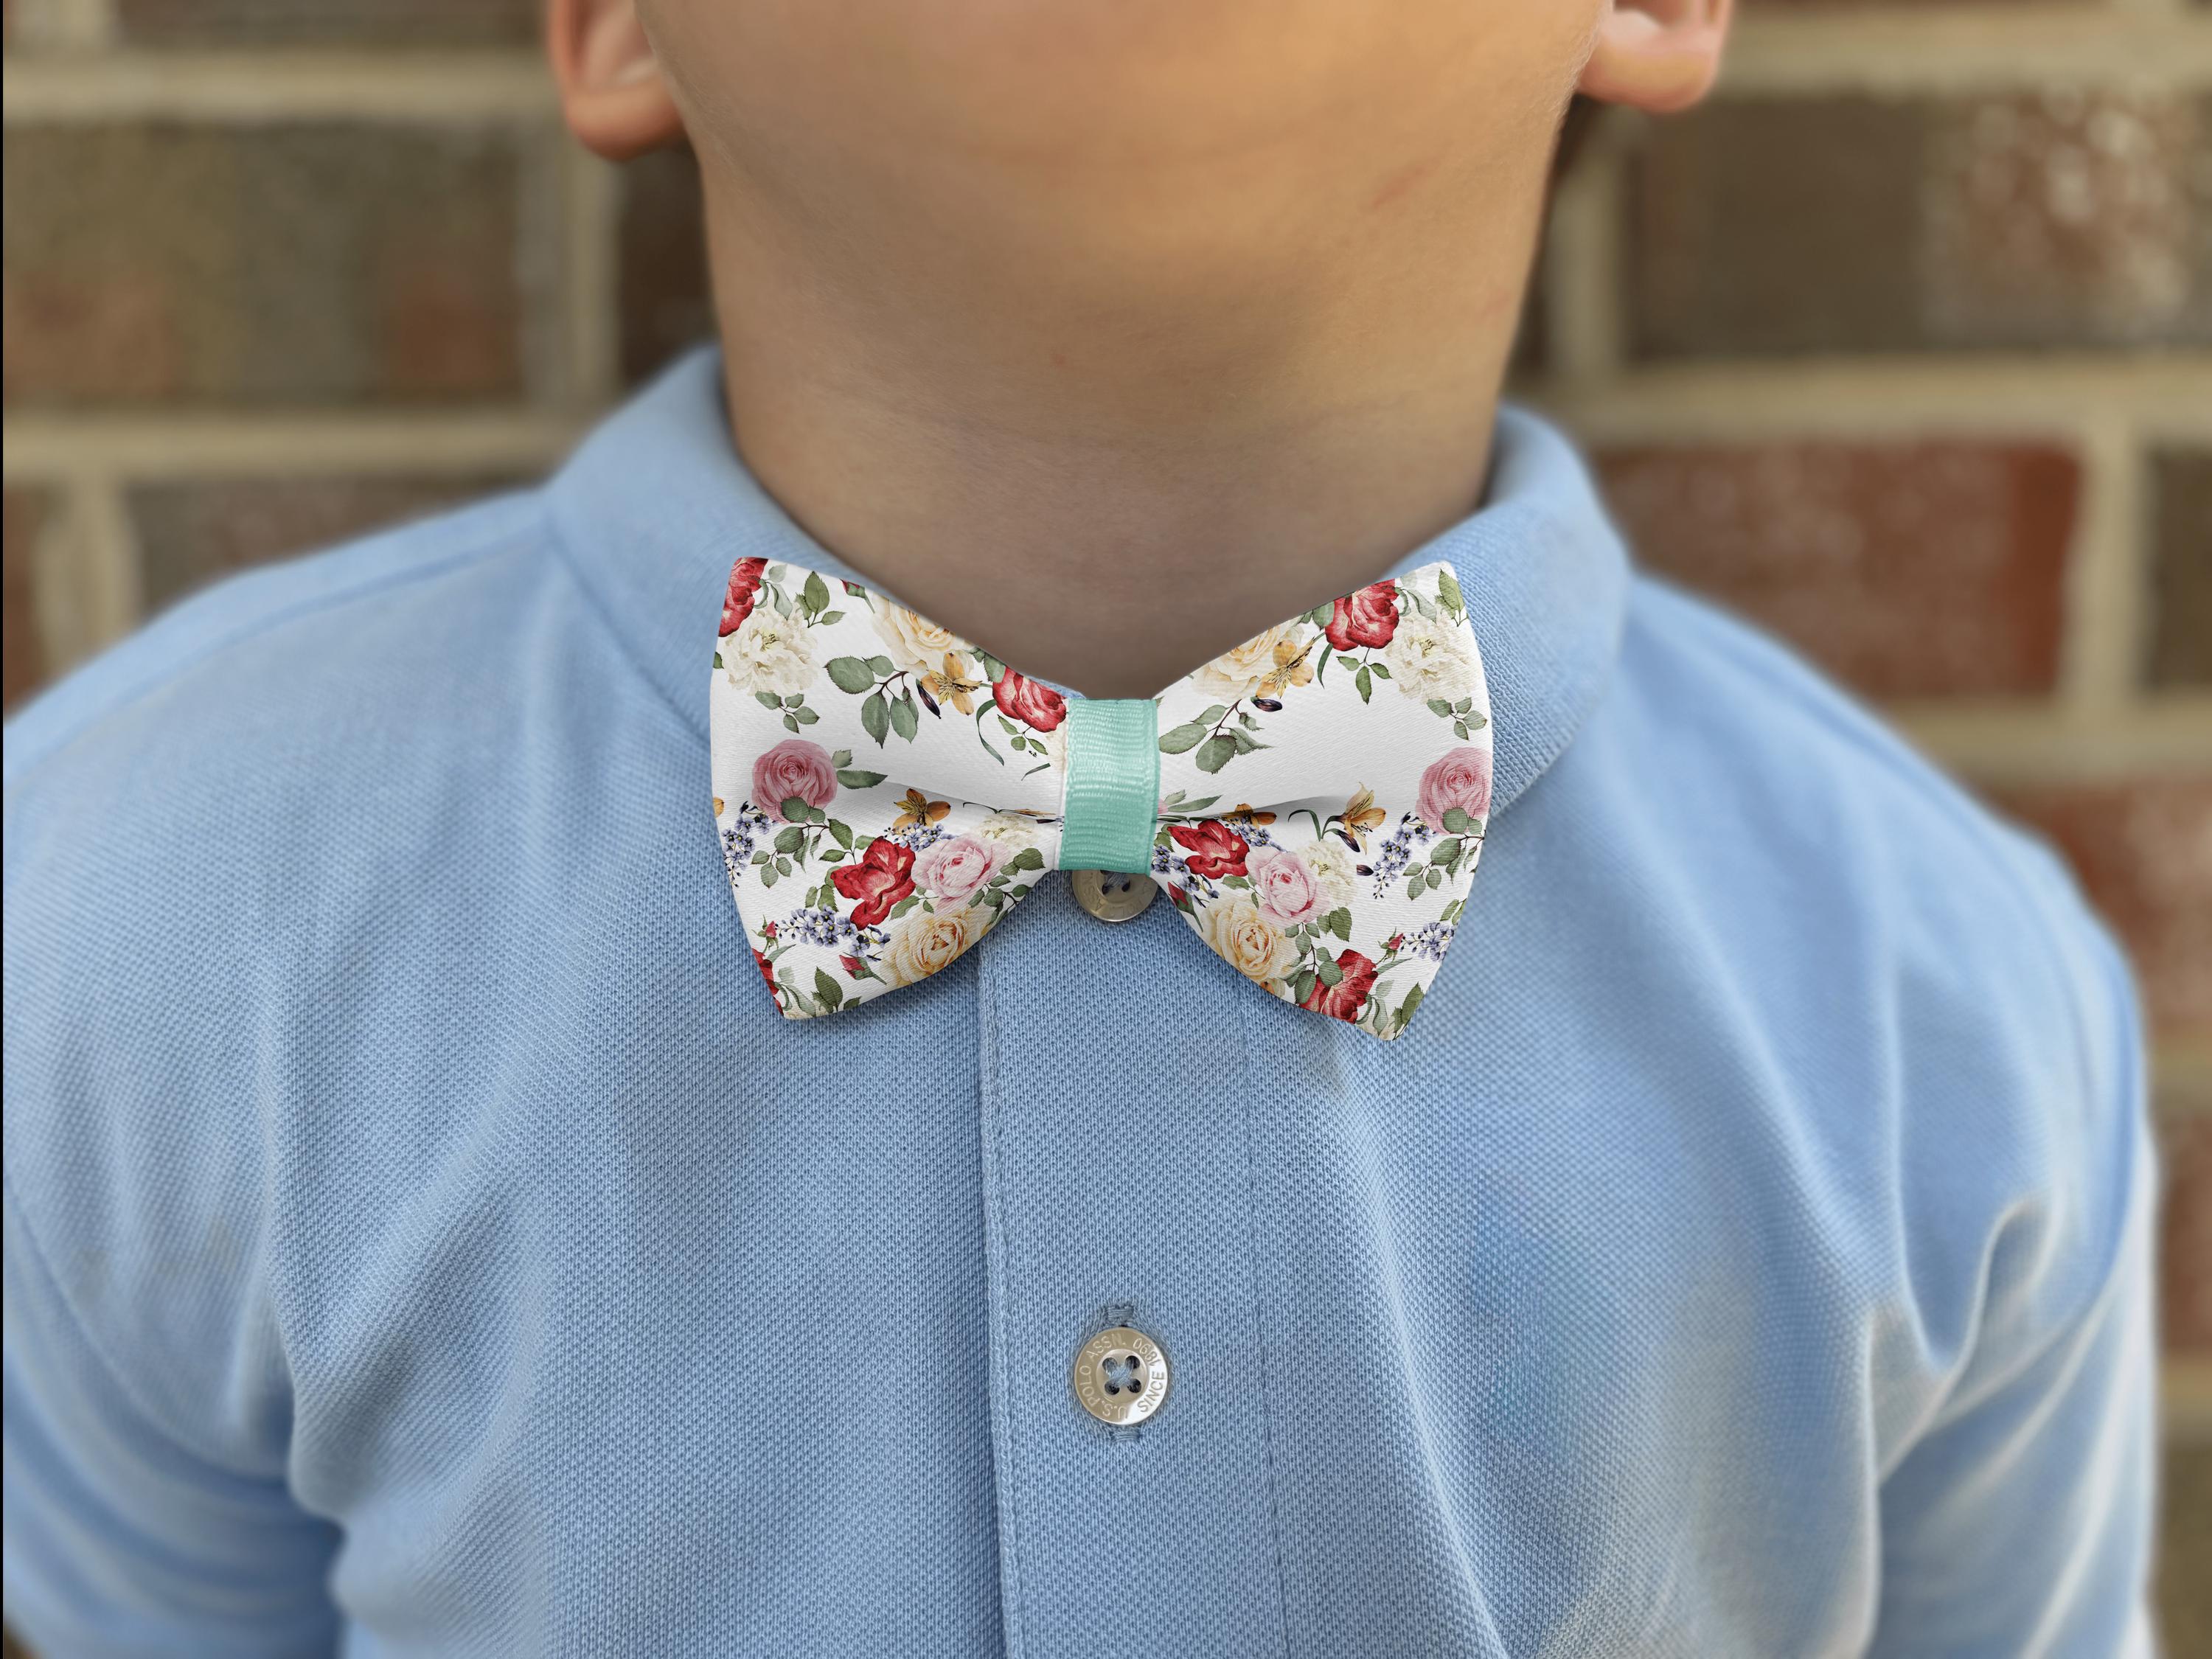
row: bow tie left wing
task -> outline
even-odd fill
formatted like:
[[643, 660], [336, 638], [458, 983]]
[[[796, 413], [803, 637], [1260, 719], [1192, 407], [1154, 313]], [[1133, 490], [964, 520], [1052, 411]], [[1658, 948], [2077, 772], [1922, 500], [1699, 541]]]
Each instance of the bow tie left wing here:
[[1389, 1039], [1402, 1034], [1435, 975], [1462, 912], [1490, 814], [1492, 739], [1483, 667], [1455, 572], [1442, 561], [1368, 587], [1267, 630], [1188, 676], [1160, 696], [1161, 797], [1152, 868], [1188, 921], [1224, 960], [1274, 994]]
[[724, 602], [710, 686], [712, 774], [717, 826], [731, 886], [762, 975], [786, 1017], [800, 1019], [849, 1007], [939, 972], [981, 939], [1057, 859], [1066, 707], [1058, 694], [998, 664], [969, 642], [864, 586], [780, 562], [744, 558], [733, 566]]

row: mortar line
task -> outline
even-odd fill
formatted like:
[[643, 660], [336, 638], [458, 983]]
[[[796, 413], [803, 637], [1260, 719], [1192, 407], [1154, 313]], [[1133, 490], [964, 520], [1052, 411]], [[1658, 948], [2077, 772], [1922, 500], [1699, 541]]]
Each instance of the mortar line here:
[[89, 468], [134, 481], [222, 475], [276, 477], [334, 471], [356, 476], [409, 472], [449, 474], [546, 465], [563, 455], [580, 434], [584, 422], [574, 414], [520, 410], [475, 412], [398, 411], [160, 416], [11, 415], [0, 427], [0, 470], [9, 482], [65, 479]]
[[1618, 126], [1607, 115], [1587, 137], [1586, 149], [1559, 185], [1549, 214], [1541, 270], [1545, 322], [1544, 361], [1560, 383], [1594, 389], [1616, 379], [1624, 366], [1625, 295], [1621, 279], [1626, 156]]
[[2047, 433], [2079, 439], [2091, 416], [2124, 411], [2146, 436], [2164, 441], [2212, 440], [2212, 353], [2180, 352], [2154, 356], [2082, 354], [2045, 357], [1952, 354], [1732, 360], [1639, 365], [1601, 385], [1582, 385], [1555, 376], [1516, 384], [1509, 394], [1548, 410], [1592, 440], [1694, 441], [1771, 436], [1778, 429], [1802, 435], [1908, 434], [1940, 430], [1998, 434]]
[[87, 467], [55, 480], [60, 510], [41, 529], [33, 548], [37, 573], [33, 585], [39, 629], [54, 677], [128, 633], [137, 623], [140, 607], [137, 540], [117, 479]]
[[2001, 30], [1979, 14], [1938, 12], [1790, 16], [1746, 15], [1735, 32], [1722, 84], [1724, 94], [1740, 95], [1790, 92], [1948, 93], [2118, 82], [2141, 91], [2195, 88], [2212, 84], [2212, 19], [2172, 10], [2100, 9], [2053, 10], [2039, 16], [2021, 9], [2006, 13]]
[[9, 57], [0, 68], [0, 103], [7, 125], [126, 118], [185, 118], [228, 124], [299, 118], [501, 120], [544, 117], [557, 106], [553, 89], [538, 55], [527, 49], [450, 48], [351, 52], [296, 49], [214, 52], [116, 52], [86, 57]]
[[2124, 705], [2071, 708], [2057, 702], [1954, 703], [1923, 702], [1888, 705], [1883, 713], [1916, 747], [1944, 769], [1988, 784], [2103, 782], [2127, 777], [2203, 775], [2212, 750], [2212, 693], [2193, 692], [2138, 699]]
[[2060, 702], [2076, 721], [2125, 708], [2134, 693], [2143, 606], [2142, 555], [2149, 538], [2142, 477], [2143, 461], [2129, 422], [2118, 411], [2100, 409], [2090, 416], [2084, 442], [2081, 501], [2065, 576], [2064, 624], [2059, 674]]
[[2201, 1445], [2212, 1442], [2212, 1360], [2167, 1355], [2160, 1364], [2160, 1386], [2162, 1437], [2166, 1445]]
[[112, 0], [27, 0], [18, 8], [15, 26], [17, 40], [33, 50], [68, 52], [88, 52], [106, 50], [112, 44], [116, 31]]
[[620, 392], [619, 252], [623, 179], [618, 169], [572, 143], [564, 152], [566, 315], [570, 374], [568, 395], [570, 406], [581, 411], [604, 408]]

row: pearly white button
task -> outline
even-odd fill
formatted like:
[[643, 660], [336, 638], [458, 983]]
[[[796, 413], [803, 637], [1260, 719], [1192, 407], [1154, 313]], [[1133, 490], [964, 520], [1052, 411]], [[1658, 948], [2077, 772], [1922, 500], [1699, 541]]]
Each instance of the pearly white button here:
[[1070, 887], [1078, 903], [1087, 914], [1102, 921], [1112, 923], [1127, 921], [1145, 911], [1158, 894], [1158, 885], [1146, 875], [1079, 869], [1069, 872]]

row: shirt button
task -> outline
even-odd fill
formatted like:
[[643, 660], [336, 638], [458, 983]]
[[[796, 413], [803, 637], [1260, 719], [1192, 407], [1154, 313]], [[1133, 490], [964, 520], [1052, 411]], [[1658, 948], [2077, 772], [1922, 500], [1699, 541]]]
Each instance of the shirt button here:
[[1158, 895], [1158, 886], [1149, 877], [1139, 874], [1079, 870], [1069, 873], [1070, 886], [1079, 905], [1091, 916], [1109, 924], [1129, 921], [1143, 912]]
[[1114, 1326], [1091, 1337], [1077, 1350], [1072, 1379], [1078, 1401], [1094, 1419], [1112, 1426], [1139, 1425], [1157, 1413], [1166, 1400], [1171, 1382], [1167, 1353], [1152, 1337], [1129, 1326]]

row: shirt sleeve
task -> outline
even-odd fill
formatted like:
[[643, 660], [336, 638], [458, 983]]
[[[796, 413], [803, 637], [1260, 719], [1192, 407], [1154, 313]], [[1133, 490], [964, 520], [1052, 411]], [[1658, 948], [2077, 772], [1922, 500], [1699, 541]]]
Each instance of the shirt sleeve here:
[[2144, 1098], [2141, 1026], [2126, 968], [2101, 930], [2085, 918], [2061, 931], [2057, 965], [2072, 985], [2076, 1018], [2051, 1036], [2050, 1100], [2035, 1115], [2046, 1149], [2044, 1190], [2003, 1219], [1986, 1244], [1977, 1333], [1940, 1409], [1881, 1485], [1882, 1592], [1873, 1655], [2002, 1658], [2148, 1656], [2154, 1650], [2147, 1596], [2152, 1553], [2156, 1430], [2153, 1245], [2156, 1177]]
[[157, 1424], [81, 1328], [15, 1201], [12, 1176], [4, 1209], [4, 1555], [7, 1621], [40, 1656], [287, 1656], [330, 1653], [336, 1645], [338, 1620], [324, 1584], [337, 1534], [292, 1502], [281, 1480], [224, 1468], [185, 1446]]

